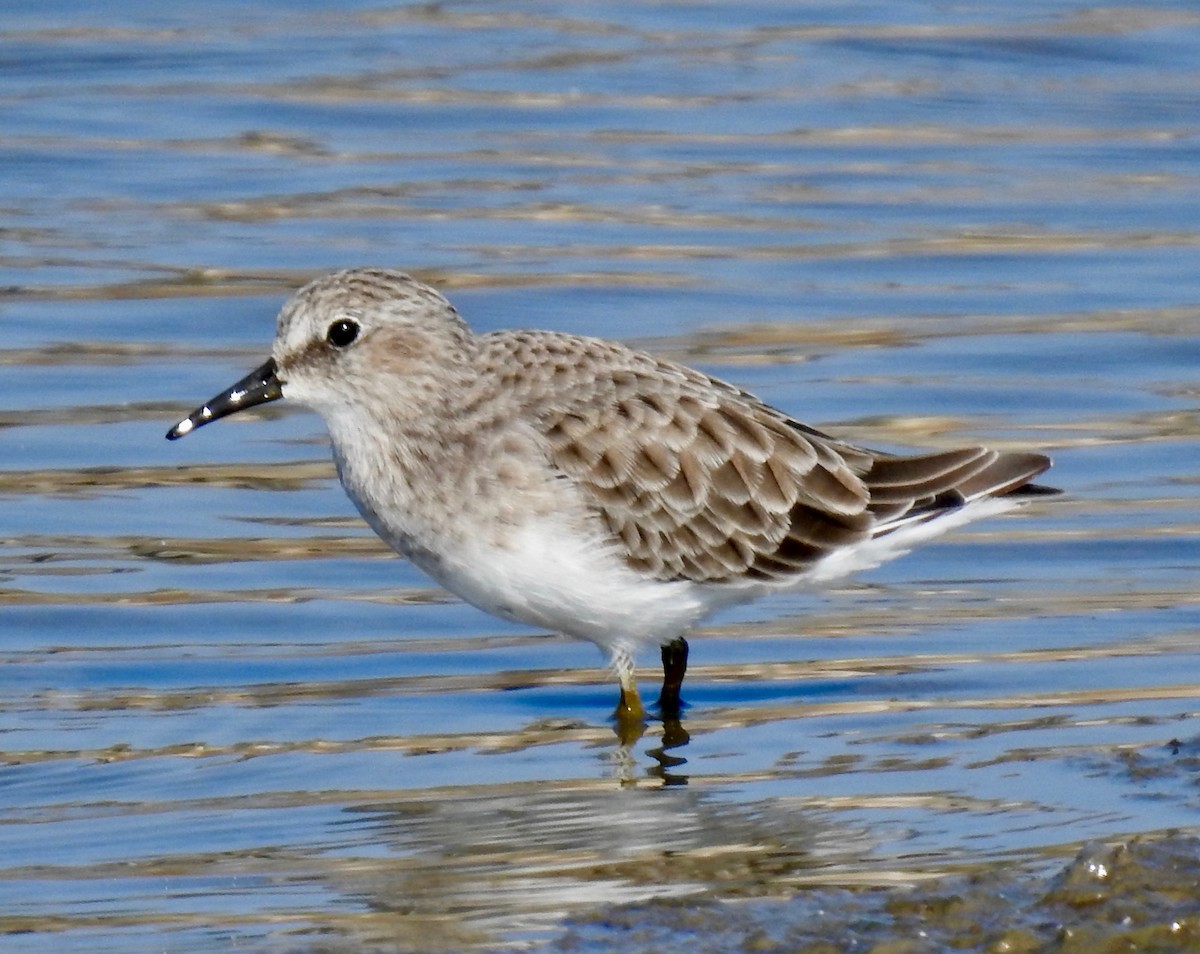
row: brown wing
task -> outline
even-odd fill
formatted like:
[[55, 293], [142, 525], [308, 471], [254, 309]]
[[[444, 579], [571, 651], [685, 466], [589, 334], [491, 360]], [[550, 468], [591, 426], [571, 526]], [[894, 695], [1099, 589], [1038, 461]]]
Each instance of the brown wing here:
[[870, 537], [913, 519], [925, 519], [994, 488], [1011, 489], [1043, 470], [1036, 455], [1002, 455], [979, 448], [908, 458], [877, 454], [843, 443], [792, 420], [739, 389], [688, 368], [604, 341], [542, 332], [505, 332], [483, 337], [487, 367], [526, 408], [541, 420], [551, 461], [580, 486], [610, 532], [621, 541], [630, 565], [657, 578], [717, 581], [751, 578], [766, 580], [790, 577], [835, 549]]

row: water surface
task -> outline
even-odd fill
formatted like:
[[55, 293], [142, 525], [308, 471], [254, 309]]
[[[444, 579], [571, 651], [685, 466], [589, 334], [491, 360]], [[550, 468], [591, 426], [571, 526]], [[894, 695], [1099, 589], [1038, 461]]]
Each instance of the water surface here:
[[[432, 951], [534, 946], [607, 903], [805, 896], [807, 890], [909, 885], [994, 862], [1062, 864], [1083, 842], [1198, 828], [1196, 777], [1200, 456], [1197, 189], [1200, 17], [1187, 2], [1099, 8], [1078, 4], [520, 4], [217, 3], [179, 11], [127, 0], [111, 5], [10, 3], [0, 35], [1, 166], [0, 535], [0, 927], [7, 951]], [[525, 325], [616, 337], [699, 366], [850, 440], [892, 448], [980, 442], [1051, 452], [1063, 496], [969, 528], [823, 595], [788, 595], [728, 612], [695, 634], [682, 731], [656, 723], [636, 746], [619, 747], [608, 719], [616, 689], [593, 647], [495, 620], [457, 602], [375, 541], [337, 487], [319, 420], [282, 403], [168, 445], [165, 427], [264, 358], [282, 298], [311, 275], [361, 263], [401, 266], [444, 289], [478, 330]]]

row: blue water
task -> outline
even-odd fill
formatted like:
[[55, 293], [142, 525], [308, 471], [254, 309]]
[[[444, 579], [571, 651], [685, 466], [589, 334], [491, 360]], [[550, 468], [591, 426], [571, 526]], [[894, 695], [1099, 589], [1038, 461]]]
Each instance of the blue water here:
[[[1166, 743], [1197, 738], [1200, 535], [1200, 276], [1197, 229], [1200, 18], [1186, 2], [1100, 8], [1079, 4], [441, 4], [217, 3], [191, 7], [131, 3], [8, 3], [0, 30], [0, 327], [0, 819], [0, 933], [5, 951], [449, 951], [535, 945], [555, 936], [566, 917], [646, 897], [784, 895], [810, 884], [886, 884], [996, 859], [1068, 853], [1083, 841], [1200, 826], [1194, 781]], [[443, 288], [477, 330], [526, 325], [620, 338], [734, 381], [809, 422], [874, 447], [941, 447], [978, 441], [1051, 452], [1064, 496], [967, 529], [824, 595], [786, 595], [720, 615], [694, 637], [682, 746], [659, 724], [625, 750], [608, 723], [616, 689], [594, 648], [492, 619], [456, 601], [373, 540], [336, 484], [319, 420], [283, 403], [168, 444], [165, 428], [264, 359], [280, 302], [309, 276], [360, 263], [401, 266]], [[1129, 753], [1155, 762], [1153, 778], [1127, 771]]]

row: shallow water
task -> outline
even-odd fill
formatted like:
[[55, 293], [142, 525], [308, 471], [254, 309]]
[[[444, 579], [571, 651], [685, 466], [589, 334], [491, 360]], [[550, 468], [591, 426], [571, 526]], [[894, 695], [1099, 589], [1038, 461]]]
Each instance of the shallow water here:
[[[534, 946], [609, 902], [785, 896], [814, 887], [902, 886], [993, 862], [1062, 863], [1082, 842], [1200, 827], [1193, 749], [1198, 732], [1200, 416], [1197, 231], [1200, 17], [1187, 2], [1100, 8], [1077, 4], [646, 4], [400, 5], [226, 2], [175, 10], [132, 0], [108, 5], [9, 3], [0, 30], [0, 209], [0, 365], [0, 742], [0, 927], [5, 951], [444, 950]], [[865, 444], [925, 448], [974, 441], [1047, 450], [1065, 495], [965, 530], [826, 594], [785, 596], [721, 615], [694, 636], [683, 737], [656, 724], [636, 746], [620, 748], [608, 720], [616, 690], [593, 647], [496, 621], [455, 601], [377, 543], [336, 486], [319, 420], [281, 403], [168, 445], [165, 427], [263, 359], [283, 296], [309, 276], [354, 263], [400, 265], [443, 287], [478, 330], [522, 324], [619, 337], [733, 380], [808, 421]]]

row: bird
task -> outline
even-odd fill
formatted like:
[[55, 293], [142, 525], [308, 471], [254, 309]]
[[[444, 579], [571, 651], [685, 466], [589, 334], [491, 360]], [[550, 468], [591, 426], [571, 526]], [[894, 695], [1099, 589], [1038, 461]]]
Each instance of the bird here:
[[1007, 511], [1030, 497], [1059, 491], [1032, 482], [1052, 465], [1045, 454], [967, 446], [906, 455], [861, 448], [801, 422], [736, 386], [676, 362], [610, 340], [547, 330], [473, 331], [443, 294], [399, 270], [360, 266], [319, 277], [300, 288], [280, 310], [270, 359], [169, 429], [171, 441], [230, 414], [283, 398], [316, 411], [325, 421], [340, 482], [365, 521], [389, 546], [459, 598], [497, 616], [592, 642], [607, 654], [621, 690], [614, 716], [623, 724], [642, 724], [647, 714], [634, 676], [640, 647], [660, 646], [664, 676], [657, 706], [664, 717], [678, 718], [689, 650], [686, 634], [717, 610], [775, 592], [816, 588], [901, 555], [914, 546], [971, 520]]

